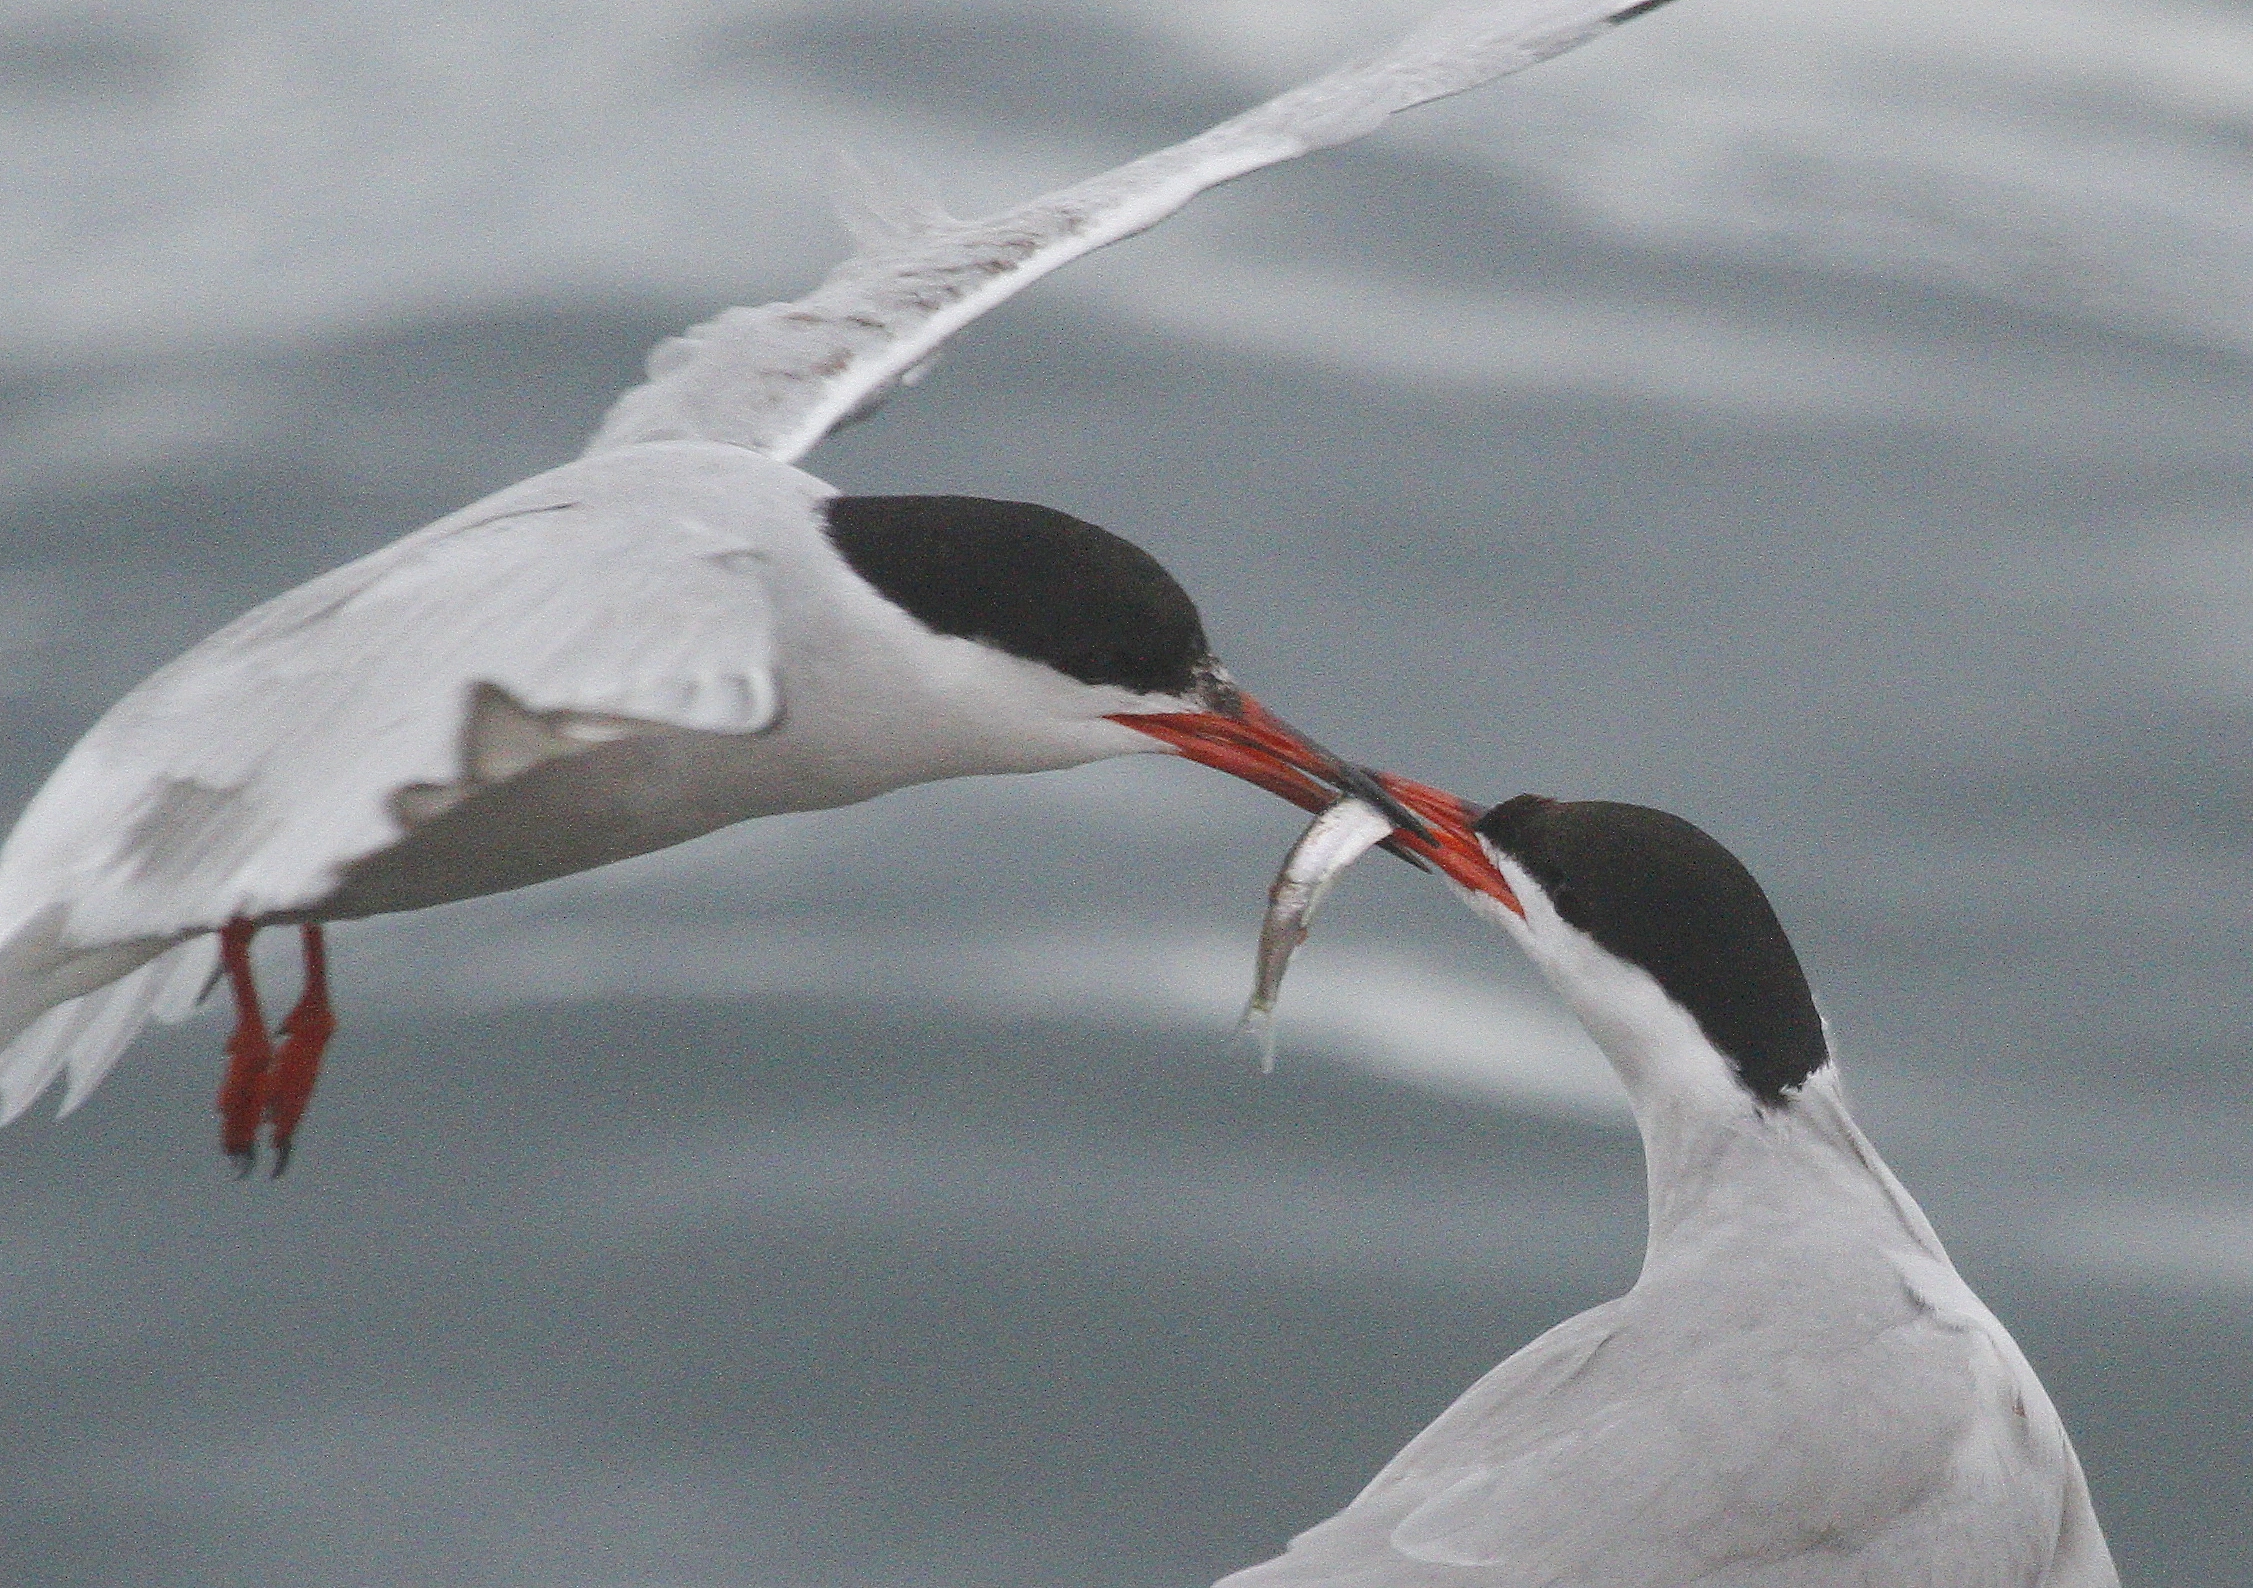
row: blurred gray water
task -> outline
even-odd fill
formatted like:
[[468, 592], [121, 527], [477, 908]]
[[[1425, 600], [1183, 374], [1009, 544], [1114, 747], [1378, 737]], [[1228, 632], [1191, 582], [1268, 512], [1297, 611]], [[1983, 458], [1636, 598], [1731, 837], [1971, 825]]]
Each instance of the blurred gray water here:
[[[1854, 7], [1698, 3], [1365, 144], [1242, 183], [978, 324], [921, 389], [809, 460], [846, 489], [960, 491], [1043, 501], [1128, 533], [1176, 568], [1232, 666], [1270, 704], [1341, 750], [1477, 795], [1605, 795], [1680, 809], [1736, 847], [1775, 894], [1842, 1042], [1863, 1115], [2065, 1411], [2130, 1582], [2234, 1583], [2252, 1571], [2253, 1071], [2245, 1062], [2253, 529], [2246, 428], [2253, 26], [2242, 6]], [[343, 1030], [288, 1179], [236, 1185], [212, 1148], [217, 1025], [152, 1034], [80, 1114], [0, 1134], [3, 1577], [35, 1584], [1197, 1584], [1259, 1557], [1339, 1504], [1454, 1392], [1541, 1327], [1630, 1283], [1640, 1243], [1640, 1162], [1601, 1096], [1512, 1080], [1507, 1051], [1572, 1064], [1505, 948], [1401, 867], [1365, 867], [1336, 897], [1285, 1008], [1280, 1074], [1239, 1074], [1220, 1048], [1288, 811], [1191, 768], [1152, 763], [920, 791], [728, 836], [604, 876], [338, 933]], [[481, 23], [356, 8], [287, 23], [252, 9], [0, 12], [12, 295], [0, 332], [0, 802], [13, 811], [109, 698], [243, 606], [572, 452], [652, 341], [724, 303], [796, 294], [834, 254], [815, 157], [840, 142], [904, 153], [975, 210], [1180, 136], [1411, 16], [1417, 7], [1182, 14], [1160, 6], [656, 9], [633, 23], [502, 9]], [[1432, 1013], [1439, 1002], [1493, 1031], [1499, 1071]]]

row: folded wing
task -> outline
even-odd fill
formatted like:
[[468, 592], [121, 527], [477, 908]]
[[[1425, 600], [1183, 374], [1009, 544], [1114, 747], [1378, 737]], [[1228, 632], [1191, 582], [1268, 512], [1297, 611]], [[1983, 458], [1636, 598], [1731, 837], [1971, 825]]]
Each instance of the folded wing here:
[[1525, 1588], [1546, 1584], [1615, 1588], [1694, 1583], [1704, 1588], [1870, 1588], [1928, 1579], [1935, 1561], [1960, 1588], [2056, 1588], [2102, 1580], [2073, 1575], [2065, 1560], [2080, 1474], [2054, 1413], [2014, 1347], [1985, 1314], [1939, 1308], [1833, 1352], [1771, 1352], [1702, 1364], [1694, 1375], [1636, 1351], [1631, 1311], [1616, 1303], [1560, 1326], [1484, 1379], [1397, 1456], [1343, 1512], [1294, 1539], [1284, 1556], [1225, 1579], [1222, 1588]]

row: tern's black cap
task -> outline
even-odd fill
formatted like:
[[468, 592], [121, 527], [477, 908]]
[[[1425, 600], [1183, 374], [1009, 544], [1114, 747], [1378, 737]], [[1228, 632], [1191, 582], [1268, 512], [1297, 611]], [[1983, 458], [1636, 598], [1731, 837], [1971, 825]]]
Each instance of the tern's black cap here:
[[887, 598], [937, 633], [982, 641], [1011, 654], [1046, 664], [1085, 683], [1166, 695], [1190, 693], [1212, 660], [1195, 604], [1158, 561], [1118, 535], [1040, 505], [951, 496], [839, 497], [826, 503], [830, 539], [853, 570]]
[[1743, 1085], [1763, 1104], [1778, 1105], [1829, 1059], [1828, 1045], [1798, 957], [1762, 888], [1731, 852], [1685, 819], [1652, 809], [1610, 802], [1559, 802], [1526, 793], [1492, 809], [1476, 828], [1494, 847], [1515, 859], [1538, 882], [1562, 917], [1616, 956], [1645, 970], [1692, 1015], [1709, 1041], [1730, 1061]]

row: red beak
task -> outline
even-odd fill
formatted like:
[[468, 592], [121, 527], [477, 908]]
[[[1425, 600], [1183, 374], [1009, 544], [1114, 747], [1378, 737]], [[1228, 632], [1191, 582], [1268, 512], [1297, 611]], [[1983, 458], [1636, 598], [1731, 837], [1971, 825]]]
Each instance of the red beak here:
[[1492, 896], [1522, 916], [1517, 899], [1472, 830], [1482, 810], [1445, 792], [1390, 774], [1375, 773], [1342, 761], [1247, 696], [1238, 695], [1234, 710], [1114, 715], [1111, 720], [1166, 743], [1186, 757], [1250, 782], [1311, 813], [1326, 810], [1343, 795], [1362, 799], [1395, 820], [1396, 830], [1384, 847], [1434, 867], [1464, 887]]
[[1475, 830], [1475, 823], [1484, 813], [1481, 808], [1444, 791], [1388, 773], [1374, 774], [1395, 799], [1425, 820], [1428, 837], [1397, 830], [1391, 842], [1430, 863], [1462, 887], [1492, 897], [1521, 918], [1526, 914], [1510, 885], [1489, 856]]
[[1343, 795], [1362, 799], [1393, 819], [1399, 828], [1420, 832], [1423, 819], [1395, 798], [1378, 776], [1327, 751], [1247, 695], [1236, 694], [1227, 708], [1175, 713], [1119, 713], [1108, 719], [1168, 744], [1184, 756], [1250, 782], [1312, 813], [1326, 810]]

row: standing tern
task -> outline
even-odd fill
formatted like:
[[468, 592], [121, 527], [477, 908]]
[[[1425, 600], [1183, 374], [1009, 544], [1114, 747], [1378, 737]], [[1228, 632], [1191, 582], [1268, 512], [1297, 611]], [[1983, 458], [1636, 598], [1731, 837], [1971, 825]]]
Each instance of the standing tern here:
[[[1045, 273], [1160, 220], [1218, 182], [1371, 132], [1394, 112], [1475, 86], [1582, 43], [1661, 0], [1511, 0], [1438, 14], [1384, 55], [1305, 84], [1200, 136], [982, 221], [955, 221], [921, 198], [863, 195], [848, 214], [860, 250], [800, 301], [732, 310], [654, 350], [646, 382], [618, 400], [584, 454], [256, 608], [142, 682], [95, 724], [32, 799], [0, 853], [0, 1123], [66, 1074], [65, 1111], [98, 1083], [149, 1016], [179, 1017], [224, 973], [237, 1011], [220, 1101], [222, 1147], [248, 1168], [265, 1124], [281, 1168], [332, 1030], [321, 923], [512, 888], [661, 847], [761, 814], [839, 805], [930, 778], [1060, 768], [1136, 751], [1180, 753], [1317, 808], [1338, 788], [1384, 802], [1384, 792], [1245, 697], [1207, 650], [1194, 606], [1159, 565], [1117, 537], [1042, 507], [945, 497], [851, 498], [791, 466], [828, 432], [918, 376], [945, 338]], [[300, 927], [306, 986], [274, 1041], [251, 973], [250, 939], [269, 923]], [[1485, 865], [1468, 834], [1406, 823], [1400, 846], [1472, 882]]]
[[[1681, 818], [1638, 806], [1517, 796], [1475, 823], [1503, 883], [1462, 889], [1475, 909], [1504, 926], [1582, 1021], [1628, 1089], [1646, 1152], [1650, 1224], [1644, 1268], [1630, 1292], [1553, 1328], [1491, 1371], [1400, 1452], [1341, 1513], [1294, 1539], [1283, 1556], [1224, 1579], [1223, 1588], [2117, 1588], [2117, 1577], [2072, 1444], [2042, 1385], [2011, 1337], [1957, 1273], [1926, 1217], [1848, 1114], [1831, 1045], [1793, 948], [1759, 884], [1726, 848]], [[1344, 866], [1355, 852], [1334, 823], [1319, 839], [1321, 865]], [[1391, 818], [1365, 810], [1359, 849], [1384, 838]]]

